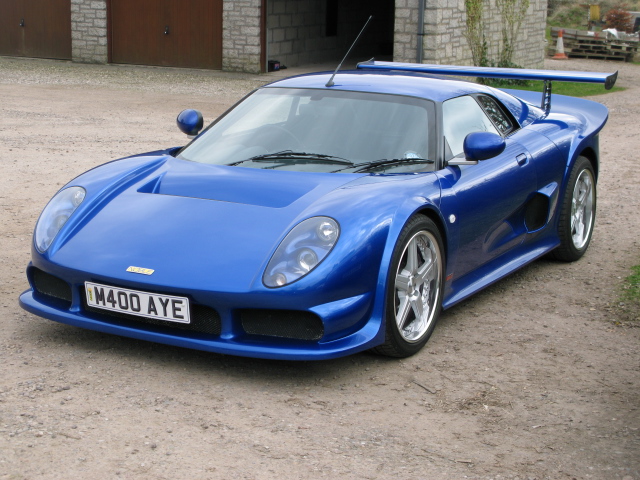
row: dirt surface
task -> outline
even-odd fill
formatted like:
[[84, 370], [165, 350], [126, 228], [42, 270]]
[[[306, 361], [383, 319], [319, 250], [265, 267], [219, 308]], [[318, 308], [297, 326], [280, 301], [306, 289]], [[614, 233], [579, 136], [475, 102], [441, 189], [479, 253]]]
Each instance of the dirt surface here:
[[59, 187], [84, 170], [121, 156], [182, 144], [185, 139], [175, 126], [175, 115], [186, 106], [200, 109], [209, 121], [267, 77], [172, 69], [84, 65], [38, 60], [0, 58], [0, 316], [0, 479], [138, 478], [143, 479], [336, 479], [640, 479], [639, 328], [620, 319], [615, 310], [620, 286], [631, 265], [639, 264], [640, 140], [640, 66], [592, 61], [547, 61], [547, 68], [604, 71], [620, 69], [619, 83], [628, 90], [595, 98], [610, 107], [610, 119], [601, 136], [602, 157], [597, 224], [590, 249], [584, 258], [572, 265], [540, 260], [443, 314], [431, 341], [421, 353], [401, 361], [365, 353], [333, 361], [295, 363], [237, 358], [170, 347], [78, 329], [30, 315], [18, 307], [17, 296], [28, 287], [24, 272], [30, 257], [31, 234], [39, 212]]

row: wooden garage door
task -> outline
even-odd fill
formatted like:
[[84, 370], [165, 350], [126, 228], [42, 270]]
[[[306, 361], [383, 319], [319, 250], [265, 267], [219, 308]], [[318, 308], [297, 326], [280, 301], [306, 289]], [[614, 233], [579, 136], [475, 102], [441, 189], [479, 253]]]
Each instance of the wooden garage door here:
[[111, 0], [110, 6], [111, 52], [111, 62], [118, 63], [220, 69], [222, 65], [222, 0]]
[[70, 0], [0, 0], [0, 55], [26, 56], [31, 57], [63, 59], [71, 59], [71, 13]]

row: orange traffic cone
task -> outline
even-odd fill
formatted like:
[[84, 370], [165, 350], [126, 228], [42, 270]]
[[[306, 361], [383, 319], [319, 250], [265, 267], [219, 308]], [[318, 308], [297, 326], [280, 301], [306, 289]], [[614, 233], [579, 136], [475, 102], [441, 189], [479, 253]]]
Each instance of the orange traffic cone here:
[[564, 51], [563, 38], [563, 34], [564, 30], [560, 29], [558, 32], [556, 51], [555, 55], [551, 58], [553, 59], [560, 60], [564, 60], [568, 59], [568, 58]]

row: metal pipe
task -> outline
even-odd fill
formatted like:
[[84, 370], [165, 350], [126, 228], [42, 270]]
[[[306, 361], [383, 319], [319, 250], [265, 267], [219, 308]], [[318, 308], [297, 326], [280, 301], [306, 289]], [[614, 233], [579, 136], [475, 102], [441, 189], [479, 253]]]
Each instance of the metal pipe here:
[[425, 0], [419, 0], [418, 11], [418, 23], [417, 46], [417, 50], [416, 63], [423, 63], [423, 48], [424, 26]]

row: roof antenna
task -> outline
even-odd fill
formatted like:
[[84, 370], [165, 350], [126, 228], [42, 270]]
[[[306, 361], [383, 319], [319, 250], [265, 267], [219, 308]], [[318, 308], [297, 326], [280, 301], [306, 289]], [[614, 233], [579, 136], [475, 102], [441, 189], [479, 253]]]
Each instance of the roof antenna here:
[[370, 15], [365, 24], [356, 38], [347, 52], [345, 56], [342, 60], [325, 86], [330, 87], [334, 85], [333, 79], [344, 62], [352, 49], [358, 41], [360, 37], [373, 17], [374, 16]]

